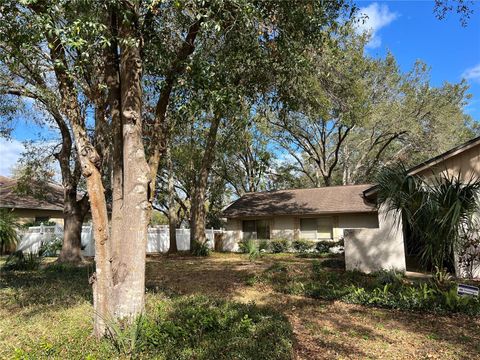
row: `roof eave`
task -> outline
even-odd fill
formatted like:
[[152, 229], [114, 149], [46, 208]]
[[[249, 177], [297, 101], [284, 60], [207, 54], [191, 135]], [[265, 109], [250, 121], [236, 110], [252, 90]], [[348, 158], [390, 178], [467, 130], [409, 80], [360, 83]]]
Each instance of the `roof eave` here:
[[357, 214], [373, 214], [377, 212], [376, 208], [372, 207], [372, 209], [366, 210], [368, 209], [363, 210], [347, 211], [328, 211], [309, 213], [266, 213], [246, 214], [230, 215], [226, 214], [222, 214], [223, 217], [229, 219], [241, 218], [264, 217], [287, 216], [311, 216], [334, 215]]
[[[462, 153], [480, 144], [480, 136], [479, 136], [464, 143], [430, 159], [419, 164], [407, 170], [407, 174], [411, 176], [419, 173], [425, 170], [437, 165], [442, 162], [452, 157]], [[370, 188], [365, 190], [362, 194], [367, 198], [374, 196], [378, 191], [378, 185], [375, 185]]]

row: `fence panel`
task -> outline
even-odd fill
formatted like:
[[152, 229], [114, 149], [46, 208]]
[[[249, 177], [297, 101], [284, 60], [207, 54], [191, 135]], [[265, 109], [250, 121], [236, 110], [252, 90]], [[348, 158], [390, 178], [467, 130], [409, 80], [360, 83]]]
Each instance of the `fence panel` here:
[[[21, 250], [26, 253], [37, 253], [42, 245], [55, 240], [63, 238], [63, 228], [60, 226], [42, 226], [32, 227], [19, 233], [20, 240], [16, 250]], [[166, 253], [169, 248], [169, 230], [168, 226], [158, 226], [154, 227], [149, 227], [147, 239], [147, 253]], [[83, 256], [92, 257], [95, 253], [95, 246], [93, 236], [93, 230], [91, 225], [83, 225], [82, 230], [81, 239]], [[179, 251], [186, 251], [190, 250], [190, 229], [181, 228], [176, 230], [177, 247]], [[214, 249], [214, 244], [215, 234], [222, 234], [224, 230], [206, 229], [207, 244], [209, 248]]]

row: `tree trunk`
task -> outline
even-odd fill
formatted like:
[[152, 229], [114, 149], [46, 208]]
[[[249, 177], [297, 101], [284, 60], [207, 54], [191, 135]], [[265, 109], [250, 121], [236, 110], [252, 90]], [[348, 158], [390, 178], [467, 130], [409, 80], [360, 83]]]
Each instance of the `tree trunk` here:
[[62, 263], [68, 263], [77, 264], [83, 261], [83, 257], [81, 251], [81, 238], [82, 226], [84, 218], [84, 214], [74, 213], [70, 213], [68, 214], [64, 214], [64, 232], [62, 248], [58, 258], [57, 262]]
[[194, 194], [192, 200], [191, 214], [190, 227], [190, 249], [193, 250], [199, 246], [205, 244], [206, 240], [205, 227], [205, 207], [204, 202], [206, 190], [206, 185], [204, 186], [196, 186], [194, 190]]
[[205, 196], [207, 189], [208, 179], [212, 165], [215, 159], [216, 144], [218, 129], [220, 124], [221, 118], [216, 115], [212, 120], [207, 139], [206, 146], [203, 157], [201, 167], [193, 192], [191, 211], [190, 232], [190, 249], [193, 250], [196, 246], [205, 244], [206, 240], [205, 229]]
[[93, 290], [94, 316], [94, 332], [97, 337], [106, 335], [108, 319], [111, 319], [111, 298], [112, 286], [110, 245], [109, 240], [107, 207], [101, 173], [99, 167], [101, 158], [89, 140], [77, 97], [76, 87], [67, 71], [68, 67], [65, 50], [60, 40], [52, 34], [46, 34], [49, 43], [50, 55], [54, 64], [54, 70], [59, 87], [59, 91], [61, 95], [61, 103], [64, 113], [71, 123], [71, 128], [74, 135], [78, 158], [81, 165], [81, 170], [86, 180], [91, 210], [95, 243], [95, 259], [96, 271], [90, 279]]
[[122, 237], [119, 242], [120, 249], [116, 255], [118, 259], [118, 265], [115, 269], [114, 280], [114, 289], [115, 307], [114, 314], [116, 319], [132, 321], [144, 311], [145, 282], [145, 270], [147, 235], [147, 228], [150, 218], [151, 211], [150, 194], [150, 170], [146, 160], [142, 136], [142, 89], [141, 85], [142, 67], [140, 52], [140, 41], [137, 37], [137, 32], [134, 28], [135, 21], [129, 18], [129, 21], [123, 21], [120, 26], [120, 37], [125, 40], [120, 57], [121, 108], [122, 112], [123, 144], [123, 220], [129, 220], [115, 226], [122, 226]]
[[169, 248], [168, 253], [174, 253], [178, 252], [177, 244], [176, 239], [177, 217], [177, 213], [175, 207], [175, 195], [173, 167], [173, 163], [171, 157], [171, 151], [169, 145], [166, 150], [168, 171], [168, 208], [169, 230]]
[[85, 217], [89, 209], [88, 198], [86, 194], [81, 200], [77, 200], [77, 180], [76, 176], [69, 176], [70, 184], [64, 191], [64, 232], [62, 248], [59, 256], [56, 262], [65, 263], [77, 264], [83, 261], [83, 258], [81, 252], [81, 239], [82, 225]]

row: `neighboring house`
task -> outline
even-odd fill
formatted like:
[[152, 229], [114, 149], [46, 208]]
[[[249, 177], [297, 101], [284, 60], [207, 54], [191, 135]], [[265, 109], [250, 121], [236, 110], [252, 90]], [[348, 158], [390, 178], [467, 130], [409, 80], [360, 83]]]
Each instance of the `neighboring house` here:
[[51, 183], [47, 185], [48, 191], [40, 197], [22, 194], [17, 193], [17, 181], [8, 177], [0, 176], [0, 208], [12, 210], [17, 217], [20, 223], [43, 222], [52, 221], [63, 225], [63, 186]]
[[[371, 185], [353, 185], [318, 188], [251, 193], [246, 194], [230, 205], [223, 212], [223, 216], [227, 219], [226, 232], [223, 246], [225, 250], [236, 251], [240, 240], [249, 238], [258, 239], [271, 239], [275, 238], [322, 240], [345, 238], [345, 261], [347, 270], [357, 270], [369, 272], [381, 269], [395, 269], [401, 271], [407, 270], [406, 253], [403, 224], [398, 213], [386, 212], [384, 207], [376, 208], [376, 187]], [[461, 177], [467, 181], [473, 177], [480, 178], [480, 136], [468, 142], [431, 159], [409, 170], [410, 175], [418, 175], [427, 178], [435, 174], [445, 173]]]
[[[480, 136], [432, 158], [408, 170], [408, 174], [419, 176], [423, 178], [427, 181], [435, 176], [444, 175], [451, 177], [453, 176], [458, 177], [465, 182], [475, 179], [480, 179]], [[347, 269], [355, 268], [354, 264], [348, 262], [347, 259], [355, 258], [364, 266], [369, 263], [369, 257], [353, 256], [359, 249], [365, 247], [364, 241], [364, 237], [370, 231], [366, 230], [361, 232], [355, 231], [349, 232], [347, 237], [350, 241], [346, 241], [346, 255], [348, 250], [350, 255], [346, 257], [346, 261]], [[409, 241], [402, 242], [404, 253], [403, 257], [409, 260], [414, 260], [415, 254]], [[364, 192], [365, 198], [375, 201], [377, 188], [374, 186]], [[475, 274], [476, 277], [480, 277], [480, 263]], [[409, 270], [410, 263], [415, 265], [415, 261], [407, 262], [405, 268]], [[457, 275], [461, 273], [456, 263], [456, 269]], [[401, 251], [398, 247], [397, 252]], [[391, 242], [390, 238], [387, 242]]]
[[243, 239], [267, 239], [282, 238], [292, 240], [303, 239], [315, 241], [322, 240], [337, 240], [343, 237], [344, 229], [363, 228], [375, 229], [379, 227], [378, 216], [374, 203], [367, 202], [361, 194], [372, 185], [353, 185], [316, 188], [272, 191], [268, 192], [247, 193], [229, 206], [223, 212], [223, 216], [227, 218], [225, 242], [224, 246], [225, 250], [237, 250], [237, 243]]

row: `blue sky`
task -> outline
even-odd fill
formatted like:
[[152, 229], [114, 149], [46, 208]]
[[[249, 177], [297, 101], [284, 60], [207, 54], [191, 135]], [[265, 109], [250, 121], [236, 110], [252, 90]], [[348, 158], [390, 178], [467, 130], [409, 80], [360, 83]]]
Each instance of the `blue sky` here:
[[444, 81], [459, 82], [462, 78], [467, 78], [473, 98], [465, 110], [476, 120], [480, 120], [480, 5], [476, 2], [474, 12], [466, 27], [462, 27], [456, 13], [449, 13], [445, 19], [439, 20], [433, 15], [433, 1], [356, 1], [362, 13], [368, 14], [368, 18], [364, 27], [372, 29], [373, 33], [373, 38], [369, 45], [368, 53], [373, 56], [384, 56], [388, 50], [393, 53], [403, 71], [408, 71], [417, 59], [422, 60], [431, 67], [431, 78], [433, 85], [440, 86]]
[[[458, 16], [454, 13], [448, 14], [446, 19], [438, 20], [433, 13], [434, 1], [356, 1], [362, 12], [368, 16], [363, 28], [372, 30], [373, 37], [367, 51], [371, 56], [384, 56], [388, 50], [393, 53], [403, 71], [409, 71], [416, 60], [421, 59], [431, 67], [431, 78], [433, 85], [441, 85], [444, 81], [459, 82], [463, 77], [467, 79], [471, 87], [469, 92], [474, 96], [465, 110], [476, 120], [480, 122], [480, 2], [475, 4], [475, 12], [465, 28], [461, 26]], [[12, 166], [16, 161], [23, 148], [20, 141], [38, 138], [40, 131], [43, 137], [50, 138], [55, 135], [50, 132], [46, 133], [32, 123], [26, 124], [20, 119], [13, 134], [13, 141], [8, 142], [4, 139], [0, 139], [0, 174], [9, 174]]]

